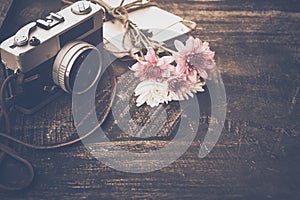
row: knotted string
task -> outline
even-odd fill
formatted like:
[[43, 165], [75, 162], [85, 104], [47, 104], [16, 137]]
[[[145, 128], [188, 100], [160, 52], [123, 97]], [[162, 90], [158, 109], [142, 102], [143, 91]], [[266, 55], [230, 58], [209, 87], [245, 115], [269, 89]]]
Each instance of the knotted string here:
[[138, 0], [128, 4], [123, 5], [125, 0], [122, 0], [119, 6], [114, 8], [109, 5], [101, 0], [93, 0], [91, 1], [97, 3], [105, 8], [107, 13], [112, 17], [112, 20], [117, 20], [124, 26], [125, 32], [123, 36], [122, 43], [124, 49], [128, 49], [126, 46], [126, 39], [128, 39], [129, 43], [129, 50], [125, 52], [118, 52], [121, 53], [129, 53], [133, 58], [133, 54], [136, 50], [140, 51], [140, 54], [143, 55], [142, 49], [147, 49], [145, 48], [151, 47], [155, 49], [159, 48], [162, 44], [158, 42], [151, 39], [147, 34], [147, 30], [139, 29], [137, 25], [129, 19], [129, 12], [153, 6], [157, 6], [157, 4], [150, 1]]
[[[90, 1], [96, 3], [105, 8], [107, 16], [106, 15], [106, 20], [118, 20], [123, 26], [125, 30], [122, 41], [122, 46], [125, 51], [117, 51], [107, 50], [114, 54], [128, 54], [135, 59], [134, 53], [139, 52], [142, 57], [145, 57], [142, 50], [150, 47], [154, 49], [158, 49], [160, 48], [167, 52], [172, 53], [172, 50], [164, 46], [164, 43], [160, 43], [156, 41], [151, 39], [152, 33], [148, 30], [143, 30], [139, 28], [136, 24], [129, 19], [129, 13], [133, 11], [153, 6], [158, 6], [150, 0], [147, 1], [143, 0], [137, 0], [128, 4], [124, 5], [125, 0], [122, 0], [118, 7], [112, 7], [107, 3], [102, 0], [92, 0]], [[196, 26], [195, 22], [188, 20], [184, 20], [181, 22], [192, 30], [194, 30]], [[69, 0], [60, 0], [66, 4], [71, 4], [75, 2]], [[126, 44], [126, 39], [130, 42]]]

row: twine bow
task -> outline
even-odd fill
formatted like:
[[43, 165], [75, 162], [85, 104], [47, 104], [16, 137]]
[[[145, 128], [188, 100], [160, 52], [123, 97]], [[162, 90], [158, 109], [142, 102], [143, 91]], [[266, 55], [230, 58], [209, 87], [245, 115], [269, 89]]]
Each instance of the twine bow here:
[[[137, 25], [129, 19], [129, 12], [140, 9], [152, 6], [156, 6], [157, 4], [150, 1], [150, 0], [145, 2], [144, 0], [137, 0], [129, 4], [123, 5], [125, 0], [122, 0], [118, 7], [113, 8], [106, 3], [101, 0], [91, 0], [96, 3], [97, 3], [105, 8], [107, 12], [112, 18], [114, 20], [118, 20], [122, 24], [125, 29], [125, 33], [122, 40], [122, 44], [124, 49], [129, 51], [123, 52], [118, 53], [128, 53], [132, 56], [135, 51], [139, 51], [142, 56], [143, 54], [142, 49], [146, 48], [151, 47], [155, 49], [160, 47], [161, 44], [149, 38], [153, 35], [146, 30], [139, 29]], [[129, 41], [129, 49], [126, 45], [126, 41]]]

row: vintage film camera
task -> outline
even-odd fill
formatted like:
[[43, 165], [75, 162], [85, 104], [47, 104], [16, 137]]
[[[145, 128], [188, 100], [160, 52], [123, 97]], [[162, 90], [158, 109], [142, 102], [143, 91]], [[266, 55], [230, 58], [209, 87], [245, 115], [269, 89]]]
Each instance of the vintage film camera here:
[[56, 13], [51, 13], [44, 19], [39, 19], [24, 26], [14, 35], [1, 43], [1, 60], [6, 69], [6, 76], [13, 73], [18, 73], [24, 77], [24, 81], [20, 82], [16, 81], [11, 84], [8, 93], [10, 97], [16, 97], [16, 104], [17, 108], [26, 114], [31, 114], [45, 105], [54, 99], [63, 91], [71, 93], [74, 82], [78, 73], [84, 73], [87, 78], [86, 82], [81, 84], [82, 88], [81, 92], [86, 91], [95, 84], [97, 78], [99, 78], [101, 71], [102, 60], [100, 51], [103, 38], [103, 23], [104, 9], [97, 4], [87, 1], [79, 1], [71, 5]]

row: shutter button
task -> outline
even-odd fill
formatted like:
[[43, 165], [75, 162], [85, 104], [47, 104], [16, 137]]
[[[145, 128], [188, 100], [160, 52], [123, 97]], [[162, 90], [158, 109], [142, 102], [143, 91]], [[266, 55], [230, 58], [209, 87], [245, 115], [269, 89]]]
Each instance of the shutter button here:
[[71, 8], [71, 11], [75, 14], [80, 15], [84, 15], [90, 13], [92, 9], [91, 8], [90, 3], [86, 1], [79, 1], [75, 3], [74, 3]]

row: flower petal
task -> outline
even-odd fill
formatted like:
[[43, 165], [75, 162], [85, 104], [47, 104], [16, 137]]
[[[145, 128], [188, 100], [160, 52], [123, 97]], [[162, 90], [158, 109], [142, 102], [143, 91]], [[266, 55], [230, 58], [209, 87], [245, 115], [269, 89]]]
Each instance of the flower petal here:
[[173, 91], [169, 91], [168, 98], [169, 96], [169, 101], [175, 100], [176, 101], [180, 100], [179, 96], [174, 92]]
[[192, 41], [194, 42], [194, 47], [201, 46], [202, 45], [202, 41], [198, 38], [196, 38]]
[[139, 83], [135, 89], [135, 91], [134, 91], [136, 95], [137, 96], [141, 94], [145, 91], [146, 88], [147, 90], [147, 86], [151, 85], [149, 83], [149, 81], [143, 81]]
[[145, 58], [148, 62], [153, 64], [157, 63], [157, 58], [155, 52], [153, 48], [148, 48], [148, 51], [145, 57]]
[[130, 67], [129, 68], [133, 71], [142, 71], [144, 69], [144, 65], [142, 63], [138, 62], [135, 63], [135, 64]]
[[173, 56], [175, 61], [177, 64], [178, 65], [186, 65], [187, 60], [186, 59], [185, 57], [181, 57]]
[[200, 70], [199, 75], [200, 73], [200, 77], [204, 78], [202, 79], [207, 79], [208, 77], [208, 75], [206, 71], [204, 70]]
[[175, 47], [178, 51], [179, 52], [186, 52], [186, 49], [184, 45], [181, 41], [177, 40], [175, 40], [174, 43]]
[[195, 70], [193, 70], [189, 72], [188, 77], [188, 78], [191, 82], [196, 83], [198, 80], [197, 71]]
[[137, 106], [138, 107], [145, 103], [147, 100], [147, 98], [149, 94], [146, 92], [144, 93], [141, 94], [141, 96], [140, 94], [136, 100]]
[[159, 105], [159, 102], [156, 101], [152, 98], [151, 98], [147, 100], [146, 103], [148, 105], [151, 107], [154, 107]]
[[138, 96], [137, 101], [136, 99], [137, 106], [140, 106], [145, 103], [148, 105], [149, 105], [152, 107], [156, 106], [160, 103], [168, 102], [169, 99], [168, 94], [168, 86], [166, 82], [161, 83], [152, 81], [144, 81], [140, 83], [139, 83], [135, 90], [135, 96]]
[[192, 53], [194, 52], [194, 41], [193, 43], [194, 38], [192, 37], [190, 37], [186, 42], [186, 49]]
[[204, 92], [204, 89], [202, 88], [205, 84], [205, 82], [198, 82], [200, 83], [196, 83], [193, 88], [195, 91], [196, 92]]
[[157, 63], [158, 67], [159, 66], [167, 65], [173, 62], [174, 60], [175, 59], [171, 56], [165, 56], [161, 58], [160, 58]]

